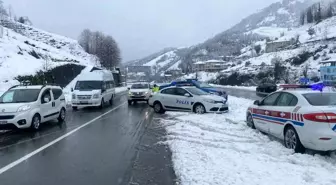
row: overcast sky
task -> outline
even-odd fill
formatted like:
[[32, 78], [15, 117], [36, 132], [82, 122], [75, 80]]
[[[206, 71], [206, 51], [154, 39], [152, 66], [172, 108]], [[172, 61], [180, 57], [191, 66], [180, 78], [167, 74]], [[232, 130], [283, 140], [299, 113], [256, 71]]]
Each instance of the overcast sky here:
[[3, 0], [7, 5], [11, 4], [16, 15], [21, 15], [28, 16], [36, 27], [77, 39], [80, 32], [85, 28], [102, 31], [113, 36], [118, 43], [121, 49], [124, 61], [140, 58], [167, 47], [178, 47], [189, 46], [203, 41], [229, 28], [240, 21], [243, 18], [279, 0]]

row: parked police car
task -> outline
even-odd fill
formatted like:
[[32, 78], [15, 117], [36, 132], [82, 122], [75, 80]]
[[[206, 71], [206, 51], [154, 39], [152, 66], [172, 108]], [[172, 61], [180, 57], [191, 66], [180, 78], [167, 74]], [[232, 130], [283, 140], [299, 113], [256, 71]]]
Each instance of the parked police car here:
[[191, 111], [199, 114], [203, 114], [207, 112], [216, 112], [218, 113], [227, 112], [228, 110], [227, 100], [221, 96], [213, 95], [201, 90], [196, 87], [191, 87], [168, 87], [153, 95], [149, 100], [149, 105], [153, 107], [156, 113], [163, 113], [166, 111]]
[[149, 99], [152, 92], [150, 91], [152, 91], [149, 83], [139, 83], [141, 82], [133, 84], [128, 89], [128, 104], [131, 105], [133, 101], [134, 102], [143, 101], [148, 102]]
[[40, 128], [40, 124], [57, 118], [59, 122], [64, 122], [66, 115], [66, 105], [64, 96], [61, 88], [57, 86], [51, 86], [47, 85], [45, 86], [39, 85], [41, 86], [15, 86], [11, 88], [3, 94], [0, 98], [0, 129], [7, 129], [20, 128], [18, 129], [30, 128], [33, 130], [37, 130]]
[[283, 89], [276, 91], [265, 98], [261, 101], [255, 101], [253, 105], [248, 108], [247, 113], [247, 124], [252, 127], [284, 140], [285, 147], [292, 149], [296, 152], [304, 152], [306, 147], [307, 148], [320, 151], [331, 151], [336, 150], [336, 92], [332, 89], [322, 88], [324, 87], [320, 84], [310, 86], [288, 85], [281, 86]]

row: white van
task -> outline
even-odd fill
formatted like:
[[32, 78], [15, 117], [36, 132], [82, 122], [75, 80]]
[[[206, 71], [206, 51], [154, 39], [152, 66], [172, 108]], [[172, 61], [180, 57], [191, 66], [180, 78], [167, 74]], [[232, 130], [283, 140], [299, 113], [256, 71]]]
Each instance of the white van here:
[[77, 80], [75, 87], [72, 89], [72, 107], [75, 111], [79, 108], [90, 107], [98, 107], [103, 108], [106, 103], [113, 104], [113, 100], [115, 96], [115, 87], [113, 75], [111, 71], [105, 70], [95, 70], [97, 71], [88, 72], [80, 75]]

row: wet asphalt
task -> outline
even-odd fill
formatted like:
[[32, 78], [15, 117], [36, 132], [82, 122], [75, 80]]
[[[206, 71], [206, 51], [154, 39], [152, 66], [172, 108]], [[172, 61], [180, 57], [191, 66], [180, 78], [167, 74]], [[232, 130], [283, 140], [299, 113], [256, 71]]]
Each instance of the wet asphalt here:
[[0, 174], [0, 185], [58, 185], [62, 184], [81, 185], [108, 185], [131, 184], [159, 184], [165, 185], [175, 184], [176, 178], [172, 165], [171, 157], [171, 153], [168, 147], [159, 143], [164, 140], [165, 130], [157, 122], [155, 117], [160, 116], [154, 114], [152, 109], [146, 103], [140, 103], [130, 106], [126, 104], [126, 95], [119, 95], [115, 100], [113, 106], [104, 108], [103, 110], [95, 109], [81, 109], [74, 112], [69, 109], [66, 122], [62, 124], [55, 122], [44, 124], [40, 131], [35, 133], [23, 130], [19, 130], [4, 132], [0, 132], [0, 170], [15, 161], [66, 134], [97, 117], [111, 110], [112, 111], [82, 128], [65, 138], [30, 157], [24, 161]]

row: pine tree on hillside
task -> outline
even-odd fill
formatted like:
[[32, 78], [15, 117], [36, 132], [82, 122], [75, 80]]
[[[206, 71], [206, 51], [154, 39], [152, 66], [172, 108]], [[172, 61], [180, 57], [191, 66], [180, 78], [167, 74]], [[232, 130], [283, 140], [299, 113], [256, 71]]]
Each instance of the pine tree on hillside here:
[[321, 5], [319, 2], [317, 5], [317, 9], [316, 7], [314, 18], [315, 22], [317, 22], [317, 23], [321, 21], [322, 19], [322, 14]]
[[314, 19], [313, 21], [313, 16], [312, 9], [310, 6], [307, 10], [307, 23], [313, 23]]
[[305, 23], [305, 14], [303, 11], [300, 16], [300, 25], [304, 25]]
[[329, 18], [333, 16], [333, 11], [332, 4], [330, 3], [327, 10], [326, 14], [326, 18]]

